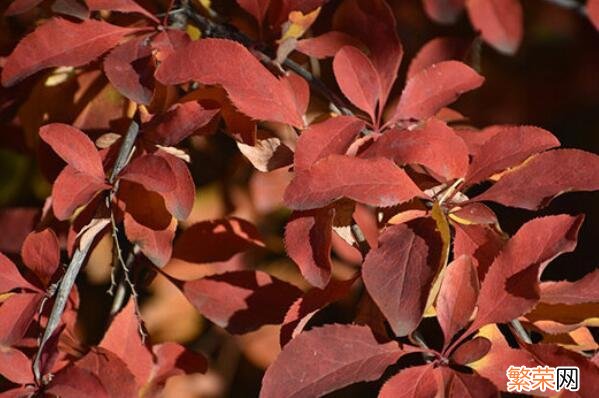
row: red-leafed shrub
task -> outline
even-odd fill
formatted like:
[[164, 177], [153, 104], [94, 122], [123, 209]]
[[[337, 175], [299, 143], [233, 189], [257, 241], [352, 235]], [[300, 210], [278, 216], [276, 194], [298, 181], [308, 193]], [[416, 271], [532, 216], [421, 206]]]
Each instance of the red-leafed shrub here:
[[[506, 123], [476, 128], [485, 117], [456, 111], [488, 82], [497, 90], [497, 64], [507, 60], [483, 48], [483, 41], [504, 55], [515, 55], [530, 33], [524, 21], [529, 15], [519, 0], [426, 0], [411, 3], [380, 0], [240, 0], [234, 1], [136, 0], [13, 0], [2, 6], [0, 29], [0, 123], [3, 131], [1, 161], [10, 174], [0, 200], [9, 205], [0, 214], [0, 328], [0, 396], [123, 397], [258, 395], [244, 371], [245, 361], [264, 369], [259, 390], [260, 397], [316, 397], [328, 394], [392, 397], [491, 397], [510, 392], [590, 398], [599, 396], [598, 334], [599, 272], [557, 256], [576, 251], [580, 230], [597, 230], [596, 219], [585, 220], [583, 204], [563, 210], [551, 202], [563, 193], [599, 191], [599, 155], [566, 145], [545, 128]], [[553, 0], [543, 11], [560, 14], [573, 30], [599, 26], [599, 1]], [[545, 385], [524, 368], [578, 367], [577, 388], [553, 378]], [[596, 31], [593, 62], [580, 76], [580, 95], [598, 106]], [[440, 24], [458, 24], [460, 36], [432, 38], [414, 52], [414, 37], [431, 36], [424, 14]], [[518, 94], [541, 104], [559, 94], [559, 82], [544, 80], [543, 90], [525, 86]], [[493, 109], [495, 92], [477, 98], [479, 109]], [[583, 122], [567, 119], [584, 130]]]

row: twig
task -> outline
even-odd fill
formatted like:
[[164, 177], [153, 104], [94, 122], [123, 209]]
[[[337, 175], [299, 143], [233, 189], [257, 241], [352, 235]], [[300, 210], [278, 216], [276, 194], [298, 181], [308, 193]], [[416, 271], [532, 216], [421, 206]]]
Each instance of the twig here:
[[[76, 279], [83, 264], [89, 253], [94, 241], [95, 236], [85, 240], [85, 244], [76, 249], [66, 270], [61, 280], [56, 293], [56, 298], [53, 306], [45, 329], [39, 344], [38, 349], [33, 364], [33, 370], [35, 379], [38, 384], [42, 381], [40, 362], [42, 353], [47, 341], [51, 338], [59, 324], [71, 291]], [[125, 167], [139, 130], [137, 123], [132, 121], [121, 147], [111, 174], [109, 181], [112, 185], [120, 172]], [[100, 229], [95, 233], [100, 233]]]
[[515, 319], [510, 322], [510, 323], [516, 333], [520, 338], [523, 341], [528, 344], [532, 344], [532, 341], [526, 330], [522, 325], [520, 321], [516, 319]]
[[365, 237], [364, 233], [356, 222], [353, 219], [350, 228], [353, 236], [363, 257], [364, 258], [370, 250], [370, 246]]

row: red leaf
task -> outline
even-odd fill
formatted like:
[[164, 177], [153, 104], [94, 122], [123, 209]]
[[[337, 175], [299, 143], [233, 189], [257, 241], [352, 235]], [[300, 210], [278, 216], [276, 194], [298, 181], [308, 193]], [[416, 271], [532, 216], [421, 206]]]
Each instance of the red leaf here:
[[[9, 253], [17, 253], [19, 252], [26, 237], [31, 231], [33, 231], [41, 213], [40, 209], [33, 207], [6, 207], [0, 210], [0, 230], [7, 230], [12, 231], [10, 235], [0, 236], [0, 252]], [[3, 284], [0, 281], [0, 286]]]
[[153, 94], [152, 83], [154, 83], [147, 78], [152, 76], [152, 71], [150, 65], [150, 60], [152, 53], [152, 49], [150, 45], [150, 37], [146, 35], [131, 40], [118, 46], [107, 55], [104, 60], [104, 71], [111, 84], [124, 96], [137, 103], [147, 105], [150, 103]]
[[537, 360], [543, 364], [553, 367], [563, 366], [570, 367], [579, 367], [580, 373], [579, 390], [574, 393], [566, 394], [562, 396], [589, 397], [594, 397], [599, 395], [599, 367], [589, 360], [580, 354], [552, 344], [540, 344], [534, 345], [526, 343], [525, 347], [533, 356]]
[[463, 93], [480, 87], [484, 81], [484, 78], [468, 66], [458, 61], [445, 61], [433, 65], [415, 75], [407, 81], [399, 102], [391, 118], [390, 122], [413, 119], [424, 120], [434, 115], [442, 108], [453, 102]]
[[111, 351], [97, 347], [87, 353], [83, 358], [76, 362], [75, 366], [80, 369], [85, 370], [96, 376], [110, 397], [131, 397], [138, 396], [138, 391], [135, 378], [123, 360]]
[[424, 8], [428, 16], [436, 22], [443, 24], [450, 24], [455, 23], [463, 10], [466, 0], [423, 0]]
[[[179, 84], [194, 80], [204, 84], [220, 84], [227, 91], [232, 102], [240, 111], [253, 118], [290, 124], [297, 127], [303, 127], [302, 114], [298, 111], [295, 96], [286, 82], [276, 78], [242, 45], [232, 41], [221, 39], [203, 39], [191, 43], [187, 46], [175, 52], [161, 64], [156, 73], [156, 78], [164, 84]], [[190, 65], [189, 59], [195, 60]], [[237, 62], [229, 62], [233, 58]]]
[[102, 384], [99, 378], [89, 371], [73, 365], [74, 366], [68, 366], [54, 376], [49, 384], [45, 388], [44, 392], [63, 398], [79, 398], [83, 396], [98, 398], [110, 398], [110, 396]]
[[98, 347], [108, 350], [113, 353], [125, 363], [135, 378], [137, 386], [143, 386], [149, 378], [153, 363], [152, 354], [142, 342], [139, 332], [139, 321], [135, 312], [135, 304], [131, 298], [124, 309], [115, 317]]
[[294, 157], [295, 159], [294, 167], [296, 171], [304, 170], [308, 168], [317, 161], [331, 154], [345, 154], [347, 150], [360, 131], [365, 127], [365, 123], [357, 118], [349, 116], [340, 116], [328, 119], [323, 122], [313, 124], [307, 129], [303, 131], [298, 140]]
[[91, 201], [93, 197], [101, 191], [110, 187], [101, 180], [99, 180], [87, 174], [78, 171], [68, 164], [58, 176], [54, 183], [52, 190], [52, 206], [55, 216], [60, 220], [65, 220], [69, 218], [77, 208]]
[[312, 285], [323, 289], [328, 283], [330, 279], [332, 266], [330, 257], [331, 245], [332, 226], [334, 213], [334, 209], [319, 209], [317, 210], [302, 212], [294, 212], [290, 218], [285, 229], [285, 234], [284, 238], [286, 251], [289, 256], [298, 266], [305, 279]]
[[466, 256], [460, 256], [450, 263], [446, 269], [436, 303], [437, 317], [444, 334], [444, 342], [446, 347], [450, 343], [453, 336], [460, 330], [467, 325], [474, 310], [477, 301], [479, 289], [479, 284], [477, 272], [470, 257]]
[[219, 111], [218, 109], [206, 109], [196, 101], [182, 103], [173, 105], [168, 111], [155, 117], [149, 122], [143, 126], [143, 137], [150, 141], [163, 146], [173, 146], [178, 144], [201, 128], [207, 125]]
[[516, 166], [534, 154], [560, 145], [559, 140], [549, 132], [536, 127], [526, 126], [518, 126], [516, 127], [505, 127], [495, 132], [493, 136], [486, 141], [472, 153], [473, 159], [466, 180], [468, 184], [475, 184], [488, 178], [494, 174], [504, 170], [510, 167]]
[[318, 311], [334, 301], [340, 300], [349, 295], [352, 285], [358, 277], [357, 275], [346, 281], [341, 281], [331, 280], [324, 289], [314, 288], [309, 291], [296, 301], [293, 304], [289, 309], [281, 326], [280, 339], [281, 346], [285, 346], [291, 339], [296, 337], [304, 328], [308, 322]]
[[7, 257], [4, 254], [0, 253], [0, 294], [8, 292], [15, 289], [20, 288], [34, 290], [38, 290], [38, 288], [34, 286], [29, 282], [23, 278], [15, 264]]
[[60, 248], [57, 236], [52, 229], [48, 228], [40, 232], [33, 232], [29, 234], [24, 243], [21, 252], [21, 256], [25, 264], [38, 278], [43, 286], [47, 286], [59, 266], [60, 258]]
[[[133, 29], [120, 27], [100, 21], [89, 19], [79, 23], [75, 23], [59, 18], [54, 18], [39, 27], [20, 41], [15, 49], [8, 58], [2, 73], [2, 84], [6, 87], [13, 85], [23, 79], [43, 69], [60, 66], [82, 66], [94, 60], [115, 46], [126, 35], [135, 31]], [[48, 40], [51, 36], [52, 40]]]
[[55, 0], [51, 6], [51, 10], [55, 13], [62, 14], [67, 16], [71, 16], [81, 20], [89, 19], [90, 12], [87, 6], [83, 0]]
[[372, 298], [390, 323], [391, 327], [397, 336], [404, 336], [410, 333], [418, 326], [423, 314], [431, 286], [440, 266], [442, 246], [441, 237], [435, 229], [435, 223], [430, 219], [423, 219], [404, 224], [400, 224], [389, 227], [380, 235], [378, 248], [371, 250], [367, 255], [362, 267], [362, 274], [365, 286]]
[[241, 8], [242, 8], [254, 17], [260, 26], [261, 26], [269, 6], [271, 0], [237, 0], [237, 2]]
[[41, 3], [44, 0], [13, 0], [9, 7], [5, 10], [4, 16], [12, 16], [24, 13], [32, 9]]
[[0, 344], [10, 346], [17, 344], [22, 340], [34, 319], [44, 294], [40, 293], [19, 293], [10, 296], [0, 304], [0, 318], [1, 322], [0, 333]]
[[334, 56], [342, 47], [347, 46], [361, 47], [359, 41], [345, 33], [337, 31], [330, 31], [316, 37], [304, 39], [297, 42], [296, 50], [312, 57], [320, 59]]
[[151, 13], [137, 4], [134, 0], [85, 0], [88, 6], [91, 11], [95, 11], [106, 10], [119, 12], [124, 13], [137, 13], [145, 16], [158, 24], [160, 21]]
[[288, 166], [293, 162], [293, 153], [289, 147], [277, 136], [269, 132], [262, 130], [258, 130], [257, 139], [254, 145], [247, 145], [237, 141], [237, 145], [240, 151], [250, 162], [256, 169], [263, 172], [267, 172]]
[[52, 147], [53, 150], [64, 160], [77, 171], [88, 174], [93, 177], [99, 180], [105, 180], [105, 175], [101, 157], [94, 144], [88, 136], [81, 131], [66, 124], [54, 123], [46, 125], [41, 128], [39, 133], [41, 138]]
[[458, 365], [466, 365], [478, 360], [487, 354], [491, 348], [492, 342], [484, 337], [478, 336], [473, 339], [467, 341], [459, 346], [451, 355], [451, 360]]
[[254, 247], [265, 247], [264, 243], [261, 238], [258, 231], [254, 225], [247, 221], [236, 217], [233, 217], [225, 219], [199, 222], [190, 226], [177, 238], [174, 248], [174, 257], [190, 262], [198, 263], [219, 262], [228, 260], [236, 254], [243, 252]]
[[432, 364], [423, 366], [417, 366], [403, 369], [387, 381], [383, 386], [378, 396], [380, 398], [433, 398], [437, 396], [438, 386], [434, 376]]
[[464, 205], [464, 207], [454, 207], [450, 213], [450, 217], [454, 220], [468, 224], [490, 224], [494, 225], [499, 223], [496, 214], [487, 206], [481, 203], [474, 202]]
[[484, 40], [500, 52], [510, 55], [514, 54], [518, 49], [522, 40], [523, 34], [523, 23], [522, 6], [518, 0], [468, 0], [466, 6], [470, 19], [474, 28], [480, 31]]
[[399, 168], [391, 161], [387, 159], [363, 159], [340, 155], [331, 155], [315, 163], [309, 170], [297, 174], [285, 192], [285, 203], [291, 208], [297, 210], [305, 210], [323, 207], [335, 201], [344, 197], [372, 206], [386, 207], [408, 201], [415, 197], [424, 195], [403, 170]]
[[488, 190], [474, 198], [475, 201], [492, 201], [506, 206], [517, 207], [531, 210], [535, 210], [545, 206], [555, 197], [565, 192], [572, 191], [594, 191], [599, 190], [599, 156], [591, 153], [573, 149], [559, 149], [540, 154], [527, 162], [522, 166], [506, 174], [494, 185]]
[[499, 393], [491, 381], [476, 374], [468, 374], [460, 372], [445, 366], [442, 366], [435, 369], [435, 372], [442, 378], [445, 390], [445, 394], [442, 396], [455, 397], [474, 398], [483, 397], [488, 398], [499, 397]]
[[152, 38], [152, 47], [157, 52], [155, 56], [156, 59], [161, 62], [177, 50], [186, 46], [191, 42], [191, 39], [187, 33], [179, 30], [166, 30], [159, 33]]
[[539, 300], [538, 281], [540, 274], [548, 263], [560, 254], [574, 250], [576, 244], [578, 231], [583, 221], [583, 216], [574, 217], [566, 215], [559, 215], [534, 219], [521, 227], [518, 231], [505, 245], [491, 266], [481, 285], [479, 298], [477, 303], [478, 311], [474, 322], [468, 330], [473, 331], [489, 323], [507, 322], [524, 314], [534, 307]]
[[469, 161], [468, 149], [463, 140], [449, 127], [444, 123], [436, 119], [431, 119], [421, 128], [413, 131], [394, 129], [387, 131], [374, 143], [359, 156], [366, 158], [383, 157], [392, 159], [401, 166], [408, 164], [419, 164], [426, 167], [436, 174], [447, 180], [463, 177], [467, 173]]
[[192, 351], [176, 343], [167, 342], [152, 347], [156, 362], [153, 369], [151, 379], [144, 388], [145, 396], [151, 397], [158, 396], [161, 391], [170, 377], [182, 374], [199, 373], [205, 373], [207, 369], [207, 360], [200, 354]]
[[588, 0], [586, 4], [586, 9], [590, 20], [597, 30], [599, 30], [599, 0]]
[[458, 257], [462, 255], [466, 255], [470, 256], [478, 272], [479, 280], [483, 279], [487, 272], [489, 267], [505, 243], [504, 237], [489, 226], [481, 225], [470, 225], [454, 224], [455, 228], [455, 236], [453, 246], [454, 257]]
[[373, 122], [376, 123], [376, 109], [378, 98], [381, 90], [377, 73], [368, 57], [361, 51], [354, 47], [347, 46], [339, 50], [335, 56], [333, 63], [333, 68], [336, 79], [344, 95], [356, 106], [367, 113]]
[[386, 368], [394, 363], [405, 353], [396, 342], [378, 343], [368, 327], [352, 325], [329, 325], [304, 332], [288, 343], [272, 365], [267, 369], [262, 382], [261, 398], [282, 397], [309, 397], [322, 396], [327, 393], [357, 382], [375, 380], [381, 377]]
[[174, 173], [176, 186], [172, 191], [161, 193], [167, 209], [173, 216], [179, 220], [186, 220], [192, 210], [195, 198], [195, 185], [187, 165], [184, 161], [166, 153], [160, 151], [156, 154], [166, 160], [169, 164]]
[[4, 376], [7, 379], [16, 384], [29, 384], [33, 382], [33, 373], [30, 359], [22, 352], [14, 348], [0, 344], [0, 375]]
[[160, 193], [173, 191], [176, 187], [176, 177], [173, 170], [168, 162], [163, 158], [157, 155], [147, 154], [136, 158], [129, 164], [121, 174], [120, 178], [140, 184], [147, 190]]
[[174, 222], [169, 223], [166, 227], [158, 229], [143, 224], [139, 222], [129, 213], [125, 213], [124, 222], [125, 232], [128, 239], [131, 243], [137, 244], [145, 256], [154, 264], [159, 267], [163, 266], [170, 260], [172, 253], [172, 243], [175, 235], [176, 223]]
[[266, 324], [280, 324], [283, 320], [288, 309], [295, 300], [301, 296], [301, 290], [262, 271], [235, 271], [209, 276], [198, 280], [186, 282], [179, 282], [182, 292], [197, 310], [209, 320], [235, 334], [240, 334], [255, 330]]
[[350, 34], [358, 39], [368, 47], [371, 60], [379, 76], [381, 91], [379, 95], [379, 104], [385, 104], [397, 75], [403, 54], [403, 50], [397, 34], [396, 22], [393, 12], [385, 0], [349, 0], [342, 3], [338, 8], [334, 17], [333, 28]]
[[596, 286], [599, 286], [599, 270], [596, 270], [573, 282], [566, 281], [552, 282], [554, 281], [540, 283], [541, 301], [548, 304], [566, 304], [570, 305], [588, 303], [594, 303], [599, 302], [599, 291]]
[[461, 38], [449, 37], [438, 37], [429, 41], [421, 47], [417, 54], [412, 60], [409, 67], [407, 75], [408, 80], [420, 72], [433, 65], [448, 60], [461, 60], [465, 57], [469, 47], [469, 43]]

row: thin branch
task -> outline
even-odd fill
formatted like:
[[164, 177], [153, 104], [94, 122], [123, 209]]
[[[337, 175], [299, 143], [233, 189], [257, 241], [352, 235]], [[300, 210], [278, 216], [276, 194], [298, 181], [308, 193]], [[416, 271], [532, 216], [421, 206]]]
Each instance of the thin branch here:
[[[42, 376], [40, 366], [41, 355], [46, 344], [55, 332], [59, 324], [71, 291], [79, 272], [93, 245], [95, 239], [95, 235], [80, 241], [84, 244], [77, 247], [65, 272], [61, 280], [56, 293], [56, 297], [45, 329], [39, 344], [38, 349], [33, 364], [33, 370], [35, 379], [37, 383], [41, 383]], [[127, 163], [136, 138], [139, 131], [139, 127], [135, 121], [132, 121], [124, 140], [121, 146], [109, 180], [112, 185], [115, 181], [117, 176]], [[98, 229], [95, 234], [99, 234], [102, 229]]]
[[363, 257], [364, 258], [370, 250], [370, 246], [365, 237], [364, 233], [356, 222], [353, 219], [350, 227], [352, 234]]
[[528, 344], [532, 344], [532, 341], [526, 330], [523, 326], [519, 320], [515, 319], [510, 322], [510, 323], [513, 328], [513, 329], [520, 338], [523, 341]]

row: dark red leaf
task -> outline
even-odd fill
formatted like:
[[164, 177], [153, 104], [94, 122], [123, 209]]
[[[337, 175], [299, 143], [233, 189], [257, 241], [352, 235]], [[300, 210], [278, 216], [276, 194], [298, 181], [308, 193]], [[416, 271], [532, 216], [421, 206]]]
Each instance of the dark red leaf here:
[[347, 46], [361, 47], [359, 41], [345, 33], [337, 31], [330, 31], [316, 37], [304, 39], [297, 42], [296, 50], [312, 57], [320, 59], [334, 56], [342, 47]]
[[433, 65], [421, 71], [407, 81], [399, 102], [391, 117], [391, 122], [402, 120], [416, 119], [423, 120], [435, 115], [440, 109], [455, 101], [461, 94], [479, 87], [483, 84], [484, 78], [467, 65], [457, 61], [445, 61]]
[[495, 132], [493, 136], [486, 141], [472, 154], [473, 159], [465, 181], [469, 184], [475, 184], [488, 178], [494, 174], [504, 170], [510, 167], [515, 167], [532, 155], [560, 145], [556, 137], [549, 132], [540, 128], [529, 126], [507, 126]]
[[[466, 55], [469, 45], [467, 41], [460, 38], [450, 37], [437, 37], [424, 44], [416, 55], [412, 60], [406, 77], [410, 79], [418, 73], [433, 65], [443, 61], [454, 60], [462, 60]], [[432, 2], [439, 2], [439, 0], [432, 0]], [[441, 0], [441, 2], [448, 2], [445, 0]], [[462, 2], [465, 0], [456, 0]]]
[[64, 398], [79, 398], [83, 396], [98, 398], [112, 398], [102, 384], [99, 378], [89, 371], [78, 367], [74, 365], [67, 367], [55, 375], [45, 389], [45, 392]]
[[138, 222], [129, 213], [125, 213], [124, 222], [125, 232], [128, 239], [131, 243], [137, 244], [144, 255], [155, 265], [159, 267], [163, 266], [171, 259], [172, 253], [172, 244], [175, 234], [176, 226], [176, 222], [170, 223], [167, 227], [160, 229], [154, 229]]
[[151, 352], [142, 342], [139, 332], [139, 321], [136, 315], [133, 299], [130, 299], [128, 303], [122, 311], [115, 317], [99, 345], [99, 347], [109, 351], [113, 353], [125, 363], [130, 372], [134, 375], [136, 383], [138, 387], [143, 386], [147, 381], [151, 373], [153, 361]]
[[398, 165], [419, 164], [426, 167], [436, 174], [447, 180], [463, 177], [467, 174], [469, 160], [468, 149], [463, 140], [449, 127], [443, 122], [436, 119], [430, 119], [423, 127], [412, 131], [396, 129], [388, 130], [383, 135], [359, 156], [366, 158], [385, 157], [394, 160]]
[[546, 206], [555, 197], [565, 192], [574, 191], [594, 191], [599, 190], [599, 156], [591, 153], [573, 149], [559, 149], [540, 154], [527, 162], [523, 166], [505, 174], [494, 186], [472, 200], [481, 201], [488, 200], [508, 206], [534, 210]]
[[262, 25], [262, 21], [263, 21], [269, 6], [271, 0], [237, 0], [237, 2], [241, 7], [255, 18], [259, 25]]
[[143, 134], [144, 138], [162, 146], [173, 146], [178, 144], [186, 138], [194, 133], [199, 129], [207, 125], [218, 112], [218, 109], [206, 109], [196, 101], [182, 103], [173, 105], [168, 111], [155, 117], [148, 123], [143, 126]]
[[437, 373], [443, 381], [445, 392], [442, 396], [452, 397], [475, 398], [488, 398], [499, 397], [499, 392], [492, 382], [487, 379], [476, 374], [468, 374], [443, 366], [442, 366], [435, 369], [435, 373]]
[[158, 24], [160, 21], [151, 13], [137, 4], [134, 0], [85, 0], [90, 10], [93, 11], [107, 10], [125, 13], [137, 13], [145, 16]]
[[0, 252], [9, 253], [17, 253], [19, 252], [26, 237], [34, 228], [41, 213], [40, 209], [33, 207], [7, 207], [0, 210], [0, 230], [11, 231], [10, 235], [6, 235], [0, 236]]
[[157, 52], [155, 57], [158, 61], [162, 61], [165, 59], [177, 50], [186, 46], [191, 42], [190, 36], [185, 32], [179, 30], [169, 29], [159, 33], [152, 38], [152, 48]]
[[474, 310], [477, 301], [479, 289], [479, 283], [477, 271], [472, 262], [471, 257], [463, 255], [457, 258], [449, 264], [446, 269], [436, 303], [437, 317], [444, 334], [444, 341], [446, 346], [450, 343], [453, 336], [460, 330], [467, 325]]
[[328, 325], [304, 332], [288, 343], [272, 365], [267, 369], [262, 382], [261, 398], [296, 397], [316, 397], [360, 381], [371, 381], [379, 378], [388, 366], [392, 365], [405, 353], [396, 342], [378, 343], [368, 327], [352, 325]]
[[236, 254], [243, 252], [254, 247], [263, 247], [265, 246], [255, 226], [248, 221], [234, 217], [225, 219], [199, 222], [190, 226], [177, 238], [174, 248], [174, 257], [190, 262], [201, 263], [227, 261]]
[[153, 69], [150, 65], [150, 60], [152, 53], [152, 49], [150, 45], [150, 37], [146, 35], [131, 40], [113, 49], [104, 59], [104, 71], [111, 84], [124, 96], [137, 103], [141, 104], [148, 105], [152, 99], [153, 91], [152, 83], [148, 78], [152, 76]]
[[477, 303], [478, 311], [474, 322], [469, 330], [473, 331], [489, 323], [507, 322], [524, 314], [533, 308], [539, 300], [538, 278], [545, 266], [553, 259], [563, 253], [572, 251], [576, 246], [578, 231], [583, 221], [583, 216], [574, 217], [566, 215], [559, 215], [538, 218], [531, 221], [522, 226], [518, 231], [505, 245], [490, 267], [488, 272], [481, 285], [479, 298]]
[[458, 18], [463, 10], [466, 0], [423, 0], [423, 6], [428, 16], [435, 21], [442, 24], [451, 24], [457, 21]]
[[291, 339], [296, 337], [303, 329], [316, 312], [335, 301], [340, 300], [349, 295], [352, 286], [358, 276], [345, 281], [341, 281], [331, 280], [324, 289], [314, 288], [309, 291], [296, 301], [293, 304], [289, 309], [284, 319], [280, 334], [280, 342], [281, 346], [285, 346]]
[[552, 282], [554, 281], [540, 283], [541, 301], [548, 304], [566, 304], [570, 305], [588, 303], [594, 303], [599, 302], [599, 289], [596, 288], [599, 286], [599, 270], [596, 270], [573, 282], [566, 281]]
[[483, 279], [487, 272], [489, 267], [505, 243], [505, 238], [491, 226], [481, 225], [469, 225], [455, 224], [455, 236], [453, 246], [454, 257], [458, 257], [462, 255], [466, 255], [470, 256], [478, 272], [479, 280]]
[[187, 165], [184, 161], [164, 152], [161, 151], [156, 154], [168, 162], [175, 176], [176, 187], [171, 191], [161, 193], [167, 209], [173, 216], [179, 220], [185, 220], [191, 212], [195, 198], [195, 185]]
[[323, 289], [328, 283], [330, 279], [332, 266], [330, 257], [331, 245], [332, 226], [334, 213], [334, 209], [318, 209], [316, 210], [301, 212], [294, 212], [290, 218], [285, 229], [285, 235], [284, 240], [287, 253], [298, 266], [305, 279], [312, 285]]
[[32, 290], [38, 290], [38, 288], [34, 286], [23, 277], [14, 263], [8, 258], [4, 254], [0, 253], [0, 294], [8, 292], [12, 290], [20, 288]]
[[434, 374], [432, 365], [427, 365], [423, 366], [417, 366], [403, 369], [397, 374], [390, 378], [383, 386], [378, 396], [380, 398], [435, 398], [439, 387]]
[[586, 6], [587, 13], [588, 15], [590, 20], [596, 29], [599, 30], [599, 0], [588, 0]]
[[104, 181], [78, 171], [68, 164], [58, 176], [54, 183], [52, 190], [52, 206], [55, 216], [60, 220], [65, 220], [69, 218], [77, 208], [91, 201], [95, 195], [101, 191], [110, 188]]
[[4, 16], [12, 16], [24, 13], [32, 9], [41, 3], [44, 0], [13, 0], [9, 7], [5, 10]]
[[24, 353], [14, 348], [0, 344], [0, 374], [7, 379], [16, 384], [28, 384], [33, 382], [33, 375], [31, 361]]
[[[80, 23], [75, 23], [59, 18], [54, 18], [40, 26], [33, 32], [20, 41], [15, 49], [8, 58], [2, 73], [2, 84], [6, 87], [11, 86], [23, 79], [43, 69], [60, 66], [82, 66], [94, 60], [115, 46], [126, 35], [132, 33], [133, 29], [112, 25], [105, 22], [91, 19], [86, 20]], [[52, 40], [48, 40], [51, 36]]]
[[594, 397], [599, 395], [599, 367], [589, 360], [580, 354], [566, 349], [557, 345], [551, 344], [525, 344], [526, 350], [530, 352], [534, 358], [543, 364], [553, 367], [563, 366], [568, 367], [578, 367], [580, 371], [579, 390], [575, 392], [568, 392], [562, 396], [586, 398], [584, 397]]
[[333, 61], [333, 68], [336, 79], [344, 95], [356, 106], [360, 109], [366, 112], [374, 123], [376, 122], [376, 109], [379, 95], [381, 91], [380, 85], [377, 73], [372, 63], [364, 53], [355, 47], [347, 46], [337, 52]]
[[40, 130], [40, 137], [51, 146], [54, 151], [64, 160], [77, 171], [88, 174], [98, 180], [105, 180], [105, 175], [101, 157], [94, 144], [89, 137], [80, 130], [65, 124], [55, 123], [43, 126]]
[[182, 292], [197, 310], [209, 320], [235, 334], [247, 333], [268, 324], [281, 324], [290, 305], [301, 296], [301, 290], [290, 284], [261, 271], [234, 271], [222, 274], [209, 276], [202, 279], [186, 282], [180, 282]]
[[522, 7], [519, 0], [468, 0], [466, 6], [470, 19], [474, 28], [480, 31], [484, 40], [500, 52], [511, 55], [515, 53], [518, 49], [522, 40], [523, 34], [523, 18]]
[[0, 331], [0, 344], [8, 346], [14, 345], [20, 342], [24, 337], [35, 317], [39, 309], [40, 303], [45, 294], [41, 293], [18, 293], [10, 296], [0, 303], [0, 320], [1, 324]]
[[24, 243], [21, 252], [22, 259], [25, 264], [38, 278], [43, 286], [47, 286], [59, 266], [60, 258], [60, 248], [58, 239], [53, 230], [48, 228], [40, 232], [33, 232], [29, 234]]
[[492, 345], [491, 341], [484, 337], [478, 336], [473, 339], [468, 341], [467, 341], [458, 347], [451, 355], [451, 360], [457, 364], [462, 365], [466, 365], [475, 361], [476, 361], [486, 355], [489, 351]]
[[[243, 45], [232, 41], [220, 39], [203, 39], [191, 43], [187, 46], [177, 51], [165, 60], [157, 70], [156, 78], [164, 84], [179, 84], [194, 80], [204, 84], [220, 84], [227, 91], [232, 102], [240, 111], [253, 118], [290, 124], [297, 127], [303, 127], [302, 114], [298, 111], [295, 96], [286, 81], [275, 78]], [[193, 63], [188, 63], [189, 59], [194, 59]], [[229, 62], [233, 58], [237, 62]]]
[[335, 201], [344, 197], [372, 206], [386, 207], [408, 201], [415, 197], [419, 197], [424, 195], [403, 170], [399, 168], [391, 161], [387, 159], [363, 159], [340, 155], [331, 155], [315, 163], [309, 170], [297, 174], [285, 192], [285, 203], [291, 208], [297, 210], [305, 210], [323, 207]]
[[79, 19], [84, 20], [89, 18], [90, 12], [87, 6], [83, 0], [55, 0], [53, 3], [51, 8], [54, 13], [62, 14], [67, 16], [71, 16]]
[[323, 122], [313, 124], [307, 129], [303, 131], [298, 140], [294, 158], [294, 167], [296, 171], [304, 170], [308, 168], [317, 161], [331, 154], [345, 154], [347, 150], [360, 131], [365, 127], [365, 123], [357, 118], [349, 116], [341, 116], [328, 119]]
[[439, 270], [441, 258], [442, 242], [439, 233], [435, 230], [436, 224], [432, 219], [423, 219], [404, 224], [400, 224], [389, 227], [380, 235], [378, 248], [371, 250], [366, 256], [362, 269], [362, 276], [366, 288], [377, 305], [390, 323], [391, 327], [397, 336], [404, 336], [412, 332], [418, 325], [422, 317], [432, 283]]
[[379, 104], [385, 104], [397, 75], [398, 70], [403, 56], [403, 50], [397, 32], [395, 17], [387, 2], [383, 0], [349, 0], [342, 3], [338, 8], [334, 17], [333, 28], [354, 36], [368, 47], [371, 60], [379, 76], [381, 91], [379, 95]]
[[176, 177], [173, 170], [168, 162], [163, 158], [156, 155], [149, 154], [134, 158], [121, 174], [122, 179], [134, 182], [140, 184], [149, 191], [158, 192], [168, 192], [173, 191], [176, 187]]
[[96, 376], [110, 397], [120, 397], [124, 398], [138, 396], [138, 390], [134, 376], [125, 363], [123, 359], [119, 358], [116, 354], [106, 349], [96, 347], [87, 353], [83, 358], [76, 362], [75, 366], [80, 369], [85, 370]]

